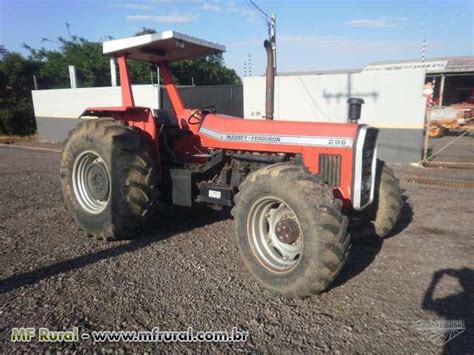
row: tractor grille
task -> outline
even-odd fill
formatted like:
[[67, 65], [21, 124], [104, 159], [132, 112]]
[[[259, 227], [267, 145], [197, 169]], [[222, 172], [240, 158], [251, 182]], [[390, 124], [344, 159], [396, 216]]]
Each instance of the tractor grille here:
[[367, 131], [365, 140], [363, 148], [362, 169], [362, 176], [361, 183], [362, 181], [361, 192], [361, 205], [363, 206], [371, 202], [372, 178], [372, 164], [374, 157], [378, 131], [375, 129], [368, 129]]
[[341, 166], [341, 155], [325, 154], [319, 154], [319, 175], [323, 181], [331, 186], [337, 187], [340, 186]]
[[378, 131], [376, 128], [363, 127], [360, 131], [357, 141], [356, 152], [354, 183], [354, 196], [353, 200], [355, 209], [362, 209], [373, 201], [375, 177], [376, 157], [376, 150]]

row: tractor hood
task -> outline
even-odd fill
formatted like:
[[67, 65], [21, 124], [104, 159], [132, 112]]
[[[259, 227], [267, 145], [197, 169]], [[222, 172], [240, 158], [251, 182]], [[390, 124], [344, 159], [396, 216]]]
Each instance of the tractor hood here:
[[249, 145], [258, 145], [258, 149], [265, 151], [298, 152], [305, 147], [317, 147], [351, 149], [354, 145], [358, 129], [361, 125], [355, 124], [325, 123], [315, 122], [273, 121], [235, 118], [230, 116], [209, 114], [205, 119], [199, 131], [202, 140], [208, 145], [218, 148], [243, 149], [247, 146], [251, 150]]

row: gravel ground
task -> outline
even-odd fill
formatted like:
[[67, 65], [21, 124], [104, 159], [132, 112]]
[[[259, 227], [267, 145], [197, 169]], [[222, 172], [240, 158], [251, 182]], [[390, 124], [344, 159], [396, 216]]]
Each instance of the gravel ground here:
[[[474, 255], [473, 231], [474, 195], [472, 190], [437, 188], [402, 182], [407, 198], [402, 220], [393, 234], [378, 246], [354, 245], [348, 263], [330, 290], [319, 296], [305, 299], [287, 300], [262, 291], [242, 266], [232, 242], [233, 226], [226, 213], [170, 209], [157, 213], [156, 223], [137, 240], [107, 243], [91, 241], [78, 229], [64, 209], [58, 176], [60, 154], [50, 151], [35, 151], [1, 146], [0, 151], [0, 352], [57, 350], [130, 351], [203, 351], [314, 352], [435, 353], [440, 352], [473, 353], [474, 345]], [[10, 343], [11, 328], [27, 326], [63, 330], [78, 326], [82, 333], [97, 330], [149, 330], [155, 327], [165, 330], [186, 330], [190, 325], [196, 330], [229, 330], [235, 327], [249, 332], [249, 340], [241, 343], [94, 343], [90, 340], [67, 344], [22, 343]], [[430, 339], [430, 331], [421, 332], [415, 325], [416, 321], [441, 320], [465, 320], [467, 328], [465, 332], [443, 346]], [[396, 171], [405, 176], [416, 167], [396, 166]], [[473, 170], [459, 170], [456, 178], [470, 177]]]

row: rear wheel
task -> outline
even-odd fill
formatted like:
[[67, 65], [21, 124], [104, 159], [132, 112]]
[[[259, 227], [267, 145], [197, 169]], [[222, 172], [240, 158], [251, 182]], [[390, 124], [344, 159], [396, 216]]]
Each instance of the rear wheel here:
[[351, 228], [352, 240], [369, 243], [373, 243], [379, 241], [391, 231], [398, 222], [403, 204], [402, 193], [399, 185], [399, 181], [395, 176], [392, 169], [387, 166], [384, 161], [378, 160], [377, 165], [375, 185], [374, 201], [368, 209], [358, 216], [359, 220], [357, 226]]
[[154, 201], [156, 180], [155, 164], [149, 147], [144, 137], [138, 132], [110, 118], [83, 121], [70, 134], [62, 155], [62, 159], [60, 171], [63, 193], [67, 208], [72, 214], [79, 225], [87, 234], [96, 238], [110, 240], [133, 236], [143, 227], [146, 222], [151, 207]]
[[346, 232], [347, 218], [341, 214], [330, 188], [300, 166], [289, 164], [276, 164], [258, 170], [247, 177], [235, 198], [235, 207], [232, 211], [235, 221], [235, 239], [244, 264], [264, 288], [286, 297], [304, 297], [324, 291], [334, 279], [342, 267], [347, 257], [350, 241]]

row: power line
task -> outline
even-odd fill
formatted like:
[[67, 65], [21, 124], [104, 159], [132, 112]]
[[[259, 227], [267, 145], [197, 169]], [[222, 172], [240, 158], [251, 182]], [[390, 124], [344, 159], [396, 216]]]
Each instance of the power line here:
[[254, 8], [263, 16], [267, 22], [270, 20], [268, 20], [270, 16], [259, 6], [252, 0], [248, 0], [247, 5]]

